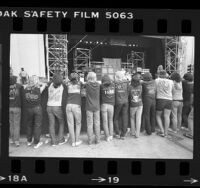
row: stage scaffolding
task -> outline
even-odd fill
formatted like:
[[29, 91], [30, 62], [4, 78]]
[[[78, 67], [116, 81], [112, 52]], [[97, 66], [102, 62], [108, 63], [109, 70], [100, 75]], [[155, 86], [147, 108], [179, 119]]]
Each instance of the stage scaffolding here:
[[137, 67], [141, 67], [142, 69], [145, 68], [145, 53], [143, 52], [139, 52], [131, 51], [131, 53], [127, 54], [127, 62], [123, 63], [122, 62], [122, 67], [124, 68], [133, 70], [133, 69], [137, 70]]
[[47, 34], [46, 37], [46, 47], [47, 65], [47, 74], [48, 80], [52, 77], [54, 73], [61, 73], [64, 77], [65, 79], [68, 75], [68, 55], [67, 57], [68, 49], [68, 44], [67, 35], [51, 34]]
[[91, 65], [91, 61], [90, 63], [91, 57], [91, 51], [90, 49], [80, 48], [76, 48], [74, 51], [73, 57], [74, 63], [74, 68], [76, 72], [83, 73], [84, 69], [88, 69]]
[[175, 71], [180, 72], [181, 67], [180, 66], [180, 56], [182, 56], [182, 54], [180, 50], [179, 51], [180, 45], [180, 38], [176, 36], [172, 36], [174, 37], [166, 37], [165, 40], [165, 70], [169, 73], [171, 74], [172, 73]]

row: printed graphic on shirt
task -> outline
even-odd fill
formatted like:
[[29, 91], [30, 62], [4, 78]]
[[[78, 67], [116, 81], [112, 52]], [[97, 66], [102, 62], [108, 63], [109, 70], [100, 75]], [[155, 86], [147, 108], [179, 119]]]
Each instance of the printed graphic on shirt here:
[[25, 97], [28, 102], [37, 102], [39, 98], [40, 92], [39, 88], [35, 88], [33, 89], [27, 89], [25, 92]]
[[132, 89], [131, 92], [131, 102], [136, 103], [140, 102], [141, 100], [141, 96], [140, 98], [141, 92], [141, 90], [139, 89]]
[[127, 88], [127, 84], [125, 83], [121, 83], [123, 84], [115, 84], [115, 86], [117, 93], [125, 93]]
[[19, 96], [19, 92], [16, 86], [17, 85], [10, 85], [9, 98], [11, 100], [15, 100], [17, 96], [18, 94]]
[[115, 91], [114, 87], [110, 87], [106, 88], [103, 88], [104, 95], [106, 95], [106, 97], [111, 98], [112, 98], [115, 92]]

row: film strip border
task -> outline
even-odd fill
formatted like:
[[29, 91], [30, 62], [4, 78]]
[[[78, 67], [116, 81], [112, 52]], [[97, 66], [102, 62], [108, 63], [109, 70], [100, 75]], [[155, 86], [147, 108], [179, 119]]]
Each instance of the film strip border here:
[[[101, 184], [112, 184], [133, 185], [131, 184], [154, 185], [159, 184], [168, 185], [181, 184], [185, 183], [186, 185], [189, 184], [198, 183], [198, 179], [193, 178], [189, 178], [194, 170], [194, 166], [190, 164], [190, 162], [186, 160], [183, 160], [179, 162], [175, 161], [157, 160], [136, 160], [124, 159], [126, 160], [118, 159], [84, 159], [51, 159], [11, 159], [6, 167], [9, 175], [7, 177], [7, 182], [12, 183], [33, 183], [38, 184], [42, 183], [55, 184]], [[164, 181], [166, 177], [170, 177], [167, 183]], [[175, 177], [174, 181], [172, 177]]]
[[[42, 159], [22, 158], [7, 158], [7, 156], [3, 156], [0, 161], [4, 174], [0, 174], [6, 177], [6, 183], [30, 183], [83, 184], [120, 184], [129, 185], [134, 184], [163, 185], [172, 185], [193, 184], [198, 183], [199, 179], [198, 173], [199, 156], [196, 149], [194, 151], [194, 160], [166, 160], [162, 159], [158, 160], [128, 159], [68, 159], [62, 159], [46, 158]], [[20, 17], [16, 18], [1, 18], [0, 22], [4, 27], [1, 28], [1, 32], [5, 32], [7, 37], [11, 33], [60, 33], [78, 34], [83, 33], [96, 34], [137, 35], [149, 34], [150, 35], [199, 35], [200, 31], [198, 27], [198, 18], [200, 15], [200, 11], [193, 11], [192, 14], [188, 11], [173, 11], [163, 10], [165, 11], [135, 10], [136, 19], [130, 20], [118, 18], [114, 19], [98, 19], [88, 18], [80, 19], [64, 18], [60, 19], [32, 18], [29, 19]], [[195, 148], [198, 148], [199, 139], [194, 142]], [[124, 12], [124, 11], [114, 9], [113, 12]], [[195, 139], [199, 135], [195, 132]], [[100, 10], [101, 13], [106, 10]], [[126, 12], [131, 11], [126, 9]]]
[[[199, 12], [195, 9], [192, 13], [187, 10], [135, 10], [127, 9], [123, 10], [117, 9], [74, 9], [64, 9], [69, 11], [69, 16], [64, 18], [60, 17], [56, 18], [49, 18], [47, 17], [37, 18], [37, 16], [28, 18], [23, 17], [23, 12], [27, 10], [33, 11], [41, 11], [37, 8], [33, 9], [23, 8], [9, 9], [12, 10], [18, 10], [21, 14], [17, 17], [4, 17], [0, 16], [0, 21], [9, 23], [1, 30], [7, 30], [7, 28], [10, 32], [21, 33], [19, 32], [36, 33], [69, 33], [78, 34], [82, 33], [93, 34], [105, 34], [105, 33], [125, 35], [128, 34], [138, 34], [140, 35], [148, 33], [148, 35], [168, 35], [166, 34], [175, 35], [189, 35], [193, 34], [198, 33], [198, 23], [196, 18], [199, 16]], [[74, 18], [73, 13], [77, 10], [82, 16]], [[55, 10], [51, 8], [49, 9], [44, 8], [43, 11], [48, 10], [52, 11]], [[95, 13], [98, 13], [98, 17], [94, 18]]]

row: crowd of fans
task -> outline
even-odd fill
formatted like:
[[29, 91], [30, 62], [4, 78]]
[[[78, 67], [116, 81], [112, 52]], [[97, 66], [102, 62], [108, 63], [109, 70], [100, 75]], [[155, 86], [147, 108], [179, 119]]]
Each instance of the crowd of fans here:
[[[66, 143], [69, 139], [64, 136], [65, 119], [66, 117], [69, 134], [70, 142], [72, 146], [78, 146], [83, 142], [80, 138], [80, 132], [82, 124], [81, 101], [82, 96], [86, 98], [86, 102], [85, 109], [86, 113], [88, 142], [89, 145], [100, 142], [100, 123], [102, 122], [105, 138], [108, 142], [114, 139], [126, 139], [129, 121], [130, 123], [130, 134], [135, 138], [139, 138], [141, 131], [146, 131], [146, 135], [157, 134], [162, 137], [168, 137], [170, 131], [177, 135], [181, 129], [187, 129], [185, 136], [193, 138], [193, 75], [187, 72], [182, 79], [178, 72], [173, 72], [170, 76], [166, 71], [162, 69], [158, 71], [157, 78], [153, 79], [152, 75], [148, 72], [143, 74], [135, 73], [128, 79], [124, 71], [116, 71], [114, 81], [106, 74], [102, 76], [101, 84], [97, 80], [96, 72], [89, 72], [86, 78], [86, 82], [81, 82], [77, 73], [71, 73], [68, 81], [64, 80], [62, 74], [54, 74], [52, 80], [47, 83], [40, 82], [38, 76], [30, 76], [22, 69], [19, 76], [21, 84], [17, 80], [17, 76], [14, 76], [11, 68], [10, 77], [10, 90], [9, 95], [10, 103], [9, 107], [10, 111], [10, 133], [11, 143], [20, 146], [20, 131], [21, 109], [25, 108], [27, 115], [27, 145], [30, 146], [34, 144], [34, 148], [38, 148], [43, 144], [40, 140], [41, 136], [42, 119], [43, 117], [41, 105], [41, 94], [45, 93], [47, 100], [47, 111], [49, 122], [49, 132], [51, 140], [51, 146], [61, 145]], [[58, 134], [56, 137], [55, 128], [55, 122], [58, 118], [59, 126]], [[64, 99], [66, 99], [67, 103], [63, 103]], [[155, 130], [157, 125], [158, 131]]]

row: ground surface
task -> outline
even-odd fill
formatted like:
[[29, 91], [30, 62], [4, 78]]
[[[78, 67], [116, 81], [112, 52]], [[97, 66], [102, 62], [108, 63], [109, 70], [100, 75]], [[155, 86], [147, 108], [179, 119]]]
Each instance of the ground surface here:
[[52, 147], [49, 142], [46, 145], [45, 142], [48, 138], [42, 137], [41, 141], [43, 141], [44, 143], [42, 146], [37, 149], [27, 146], [25, 137], [22, 137], [20, 141], [21, 143], [20, 147], [16, 148], [15, 146], [10, 144], [9, 151], [9, 156], [32, 157], [63, 157], [96, 158], [139, 158], [174, 159], [193, 159], [193, 140], [182, 136], [181, 132], [178, 137], [171, 137], [175, 139], [169, 140], [171, 139], [161, 137], [155, 134], [150, 136], [146, 136], [142, 132], [140, 138], [134, 138], [128, 134], [125, 140], [122, 140], [114, 138], [112, 142], [106, 142], [104, 136], [105, 135], [101, 135], [101, 141], [98, 145], [94, 144], [90, 146], [87, 143], [87, 134], [82, 134], [80, 138], [84, 141], [81, 146], [76, 147], [72, 147], [69, 140], [65, 145]]

